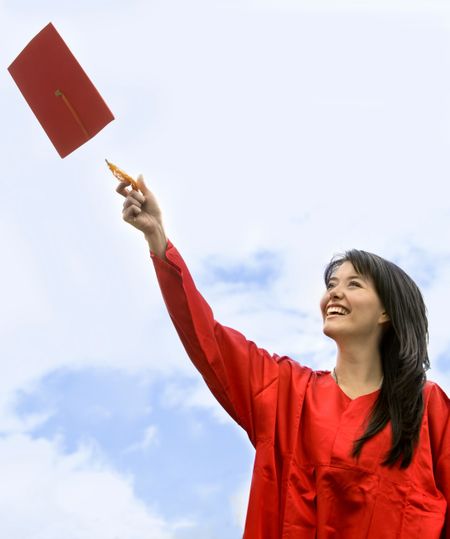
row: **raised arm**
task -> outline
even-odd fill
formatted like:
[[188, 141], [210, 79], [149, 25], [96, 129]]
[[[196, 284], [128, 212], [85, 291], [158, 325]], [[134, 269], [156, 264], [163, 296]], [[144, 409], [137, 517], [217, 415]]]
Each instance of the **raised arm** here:
[[217, 322], [211, 309], [196, 287], [184, 260], [166, 236], [162, 222], [161, 212], [154, 196], [139, 177], [138, 182], [140, 192], [131, 189], [124, 183], [119, 185], [117, 191], [125, 197], [123, 212], [124, 220], [143, 232], [149, 244], [160, 288], [170, 316], [189, 357], [202, 376], [216, 398], [230, 415], [245, 429], [254, 445], [261, 441], [272, 441], [276, 435], [276, 429], [287, 432], [289, 421], [297, 414], [299, 398], [304, 392], [311, 370], [301, 366], [288, 358], [270, 354], [240, 333]]

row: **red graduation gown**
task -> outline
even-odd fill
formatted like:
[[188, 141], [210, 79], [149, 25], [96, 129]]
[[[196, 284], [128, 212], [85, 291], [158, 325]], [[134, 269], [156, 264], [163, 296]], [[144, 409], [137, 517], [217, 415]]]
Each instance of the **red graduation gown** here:
[[381, 467], [381, 462], [390, 445], [390, 425], [365, 444], [358, 462], [350, 456], [353, 441], [363, 432], [362, 423], [378, 395], [377, 391], [352, 400], [343, 393], [328, 371], [314, 371], [287, 357], [269, 354], [235, 330], [223, 326], [214, 320], [212, 311], [198, 291], [182, 258], [169, 241], [165, 261], [152, 254], [158, 280], [170, 316], [188, 354], [221, 405], [247, 433], [256, 451], [244, 539], [450, 539], [450, 519], [447, 507], [450, 497], [450, 406], [448, 396], [435, 384], [428, 381], [424, 390], [425, 408], [419, 444], [410, 466], [406, 469]]

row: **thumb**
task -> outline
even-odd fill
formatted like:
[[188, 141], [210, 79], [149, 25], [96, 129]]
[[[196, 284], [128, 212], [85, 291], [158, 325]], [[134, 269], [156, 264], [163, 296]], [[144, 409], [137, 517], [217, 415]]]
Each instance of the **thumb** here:
[[144, 178], [142, 174], [139, 174], [137, 178], [136, 182], [138, 186], [140, 191], [144, 194], [148, 194], [149, 192], [149, 190], [144, 181]]

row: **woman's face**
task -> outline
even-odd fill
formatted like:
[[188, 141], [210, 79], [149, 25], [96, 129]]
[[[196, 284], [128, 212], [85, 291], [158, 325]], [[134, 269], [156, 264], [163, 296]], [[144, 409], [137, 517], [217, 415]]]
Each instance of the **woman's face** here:
[[376, 292], [372, 279], [358, 274], [350, 262], [346, 261], [337, 267], [327, 284], [327, 289], [320, 302], [324, 325], [323, 330], [326, 335], [336, 340], [345, 337], [349, 337], [369, 339], [375, 339], [378, 343], [384, 327], [389, 318]]

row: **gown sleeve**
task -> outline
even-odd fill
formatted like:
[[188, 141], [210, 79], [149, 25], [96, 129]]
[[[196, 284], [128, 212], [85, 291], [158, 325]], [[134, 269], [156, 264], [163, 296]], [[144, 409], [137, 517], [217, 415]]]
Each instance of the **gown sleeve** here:
[[217, 322], [210, 307], [197, 289], [186, 265], [176, 248], [169, 240], [165, 260], [151, 253], [158, 281], [168, 312], [187, 353], [216, 398], [233, 419], [245, 429], [254, 447], [262, 435], [267, 435], [271, 421], [268, 415], [273, 417], [276, 407], [279, 364], [284, 358], [270, 354], [247, 339], [240, 333]]
[[446, 499], [447, 503], [447, 509], [444, 529], [441, 536], [442, 539], [450, 539], [450, 401], [446, 394], [437, 384], [432, 384], [434, 385], [429, 404], [430, 410], [429, 418], [430, 432], [436, 486]]

